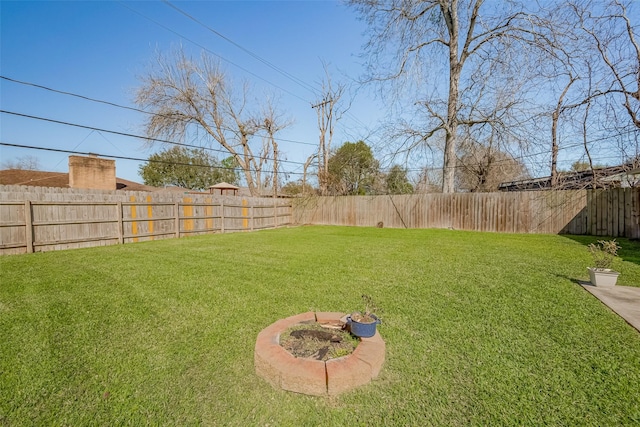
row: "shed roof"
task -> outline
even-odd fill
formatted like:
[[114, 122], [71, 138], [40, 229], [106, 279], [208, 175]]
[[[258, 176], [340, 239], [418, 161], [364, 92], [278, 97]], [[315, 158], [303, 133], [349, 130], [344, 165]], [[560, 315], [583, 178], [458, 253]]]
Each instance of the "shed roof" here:
[[233, 185], [226, 182], [223, 182], [216, 184], [209, 187], [211, 190], [211, 188], [216, 189], [233, 189], [237, 190], [240, 188], [237, 186]]

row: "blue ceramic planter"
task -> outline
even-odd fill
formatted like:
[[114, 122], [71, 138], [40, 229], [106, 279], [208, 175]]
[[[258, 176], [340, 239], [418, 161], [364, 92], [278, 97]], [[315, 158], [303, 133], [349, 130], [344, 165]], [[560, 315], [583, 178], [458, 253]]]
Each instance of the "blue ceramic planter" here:
[[375, 321], [370, 323], [363, 323], [356, 321], [351, 318], [351, 315], [347, 317], [347, 325], [349, 329], [352, 334], [358, 337], [364, 338], [368, 338], [374, 336], [376, 332], [376, 327], [381, 321], [374, 314], [369, 315], [375, 319]]

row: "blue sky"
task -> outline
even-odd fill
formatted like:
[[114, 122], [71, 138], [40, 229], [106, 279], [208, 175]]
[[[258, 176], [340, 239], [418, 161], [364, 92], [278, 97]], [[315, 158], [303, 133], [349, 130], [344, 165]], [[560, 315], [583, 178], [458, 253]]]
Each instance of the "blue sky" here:
[[[138, 77], [144, 74], [156, 51], [167, 52], [181, 44], [185, 52], [198, 56], [203, 48], [222, 58], [221, 63], [235, 83], [246, 80], [252, 85], [254, 97], [277, 96], [279, 109], [295, 123], [279, 136], [284, 139], [306, 143], [280, 141], [280, 148], [291, 163], [282, 164], [285, 170], [293, 173], [289, 179], [296, 179], [302, 163], [317, 147], [318, 134], [316, 112], [310, 107], [318, 95], [282, 75], [160, 1], [125, 2], [115, 1], [0, 1], [1, 28], [0, 67], [2, 76], [92, 98], [132, 107], [135, 89], [140, 85]], [[348, 82], [362, 74], [361, 60], [358, 56], [365, 41], [364, 24], [356, 19], [355, 12], [336, 1], [175, 1], [175, 5], [202, 21], [214, 30], [317, 89], [324, 74], [322, 62], [327, 63], [335, 81]], [[2, 79], [0, 83], [0, 105], [2, 110], [108, 130], [143, 135], [144, 114], [88, 101]], [[0, 140], [6, 143], [146, 159], [152, 151], [138, 139], [7, 114], [0, 114]], [[362, 89], [354, 96], [352, 109], [339, 124], [333, 145], [364, 138], [384, 115], [376, 100]], [[0, 161], [4, 162], [26, 156], [36, 156], [43, 170], [66, 172], [68, 154], [0, 146]], [[140, 161], [116, 160], [117, 176], [141, 182], [137, 172]]]

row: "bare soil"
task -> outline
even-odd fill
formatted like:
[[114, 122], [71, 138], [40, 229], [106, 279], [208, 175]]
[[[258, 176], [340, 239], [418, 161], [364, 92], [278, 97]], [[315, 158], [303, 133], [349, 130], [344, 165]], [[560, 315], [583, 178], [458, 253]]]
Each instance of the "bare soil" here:
[[348, 332], [340, 329], [326, 328], [317, 324], [299, 324], [288, 329], [280, 335], [279, 343], [283, 348], [296, 357], [325, 361], [334, 358], [342, 357], [351, 354], [355, 349], [359, 341]]

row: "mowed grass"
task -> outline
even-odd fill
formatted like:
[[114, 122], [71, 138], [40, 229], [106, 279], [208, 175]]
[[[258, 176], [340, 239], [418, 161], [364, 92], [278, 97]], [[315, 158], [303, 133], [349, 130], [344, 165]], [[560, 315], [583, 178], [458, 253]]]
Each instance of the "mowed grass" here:
[[[512, 235], [436, 230], [405, 230], [335, 227], [305, 227], [248, 233], [216, 235], [77, 250], [0, 257], [0, 425], [234, 425], [238, 426], [367, 425], [638, 425], [640, 421], [640, 334], [578, 285], [577, 280], [586, 280], [590, 258], [585, 245], [597, 239], [541, 235]], [[378, 379], [366, 386], [333, 398], [313, 397], [276, 390], [254, 374], [253, 353], [257, 333], [278, 319], [311, 310], [347, 312], [361, 308], [362, 293], [371, 295], [385, 311], [380, 331], [387, 345], [387, 360]], [[625, 248], [615, 266], [621, 273], [619, 285], [639, 285], [638, 243], [620, 239]]]

